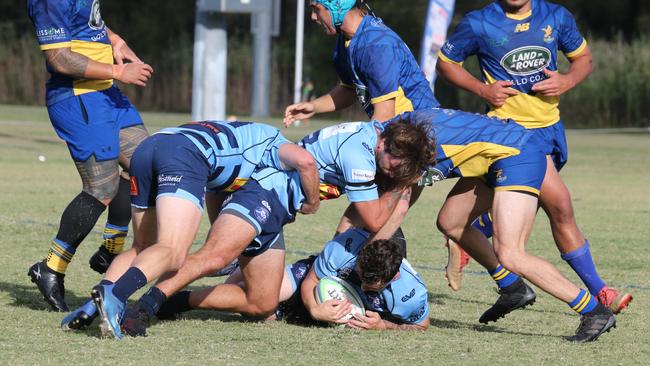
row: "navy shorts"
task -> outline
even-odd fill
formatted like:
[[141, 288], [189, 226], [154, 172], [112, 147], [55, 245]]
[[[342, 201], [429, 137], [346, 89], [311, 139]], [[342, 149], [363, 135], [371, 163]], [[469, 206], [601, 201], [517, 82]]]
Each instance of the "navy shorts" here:
[[561, 120], [550, 126], [542, 128], [530, 129], [537, 137], [539, 140], [543, 141], [543, 150], [545, 155], [550, 155], [557, 170], [560, 171], [566, 163], [568, 159], [568, 149], [563, 121]]
[[283, 206], [274, 191], [265, 189], [256, 181], [251, 178], [246, 184], [236, 191], [227, 196], [224, 202], [221, 214], [228, 213], [239, 217], [246, 221], [255, 228], [256, 234], [255, 238], [244, 251], [242, 255], [251, 257], [259, 255], [272, 247], [275, 249], [284, 249], [283, 225], [294, 221], [294, 212], [288, 212]]
[[104, 161], [118, 159], [120, 151], [119, 134], [121, 129], [142, 124], [142, 120], [136, 109], [117, 87], [114, 86], [105, 90], [87, 93], [65, 99], [48, 107], [48, 111], [51, 122], [58, 136], [66, 142], [71, 155], [75, 161], [84, 162], [94, 155], [97, 161]]
[[144, 208], [155, 207], [155, 202], [158, 197], [171, 196], [186, 199], [194, 203], [201, 211], [203, 210], [205, 189], [210, 173], [210, 167], [205, 157], [187, 137], [179, 134], [154, 134], [143, 141], [136, 149], [132, 157], [130, 169], [131, 181], [131, 203], [133, 207]]
[[539, 192], [545, 175], [547, 166], [543, 143], [536, 135], [532, 135], [522, 149], [518, 155], [506, 157], [498, 160], [490, 165], [488, 172], [485, 176], [488, 185], [496, 191], [518, 191], [527, 192], [539, 197]]

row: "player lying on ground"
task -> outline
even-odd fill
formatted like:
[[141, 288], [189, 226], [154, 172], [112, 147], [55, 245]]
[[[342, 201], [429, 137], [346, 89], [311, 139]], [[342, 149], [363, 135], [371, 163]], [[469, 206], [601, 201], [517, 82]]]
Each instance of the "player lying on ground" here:
[[234, 190], [243, 185], [257, 167], [269, 166], [281, 170], [296, 170], [300, 176], [301, 187], [305, 193], [305, 200], [300, 208], [306, 213], [314, 213], [319, 206], [318, 191], [318, 176], [313, 157], [303, 149], [285, 139], [276, 128], [267, 125], [244, 122], [229, 123], [208, 121], [188, 124], [175, 128], [165, 129], [145, 140], [134, 153], [131, 170], [134, 241], [131, 249], [123, 253], [114, 260], [101, 283], [93, 288], [91, 295], [101, 317], [101, 327], [104, 334], [118, 338], [122, 337], [120, 326], [128, 297], [149, 282], [170, 271], [177, 271], [182, 267], [199, 226], [203, 208], [204, 192], [214, 193]]
[[[51, 76], [46, 85], [46, 102], [49, 118], [58, 136], [65, 141], [82, 182], [82, 191], [70, 202], [61, 215], [59, 227], [45, 260], [33, 264], [28, 270], [28, 274], [52, 309], [56, 311], [69, 311], [65, 300], [64, 279], [67, 268], [79, 246], [108, 206], [108, 215], [102, 247], [89, 260], [91, 268], [100, 273], [104, 273], [112, 259], [122, 251], [130, 219], [128, 171], [132, 154], [136, 147], [148, 134], [136, 109], [114, 84], [114, 80], [144, 87], [153, 73], [152, 67], [142, 62], [119, 35], [110, 30], [102, 19], [98, 0], [79, 2], [68, 0], [28, 0], [28, 12], [34, 26], [39, 44], [47, 60], [47, 69]], [[124, 169], [120, 178], [120, 166]]]
[[[544, 141], [544, 151], [547, 156], [547, 170], [540, 192], [540, 205], [549, 218], [553, 237], [563, 259], [572, 267], [592, 294], [615, 313], [621, 312], [632, 299], [631, 295], [607, 286], [598, 274], [590, 252], [589, 243], [577, 225], [569, 191], [558, 173], [567, 162], [568, 151], [564, 127], [558, 107], [560, 96], [584, 80], [592, 71], [592, 58], [587, 42], [579, 31], [574, 18], [568, 10], [561, 6], [541, 0], [500, 0], [467, 15], [459, 24], [440, 51], [440, 61], [437, 65], [438, 73], [453, 84], [480, 96], [490, 105], [489, 115], [501, 118], [511, 118], [530, 130]], [[449, 243], [450, 262], [447, 268], [447, 278], [452, 289], [458, 290], [461, 284], [462, 268], [467, 261], [454, 243]], [[462, 62], [472, 55], [477, 55], [485, 79], [480, 81], [462, 67]], [[571, 65], [566, 73], [559, 73], [557, 62], [559, 51], [564, 53]], [[485, 214], [481, 223], [475, 221], [474, 226], [491, 234], [492, 227], [489, 217]], [[514, 62], [504, 61], [530, 55], [536, 55], [525, 61]], [[488, 40], [502, 38], [506, 40], [502, 45]]]
[[[325, 245], [324, 250], [318, 255], [301, 260], [285, 268], [279, 307], [270, 319], [300, 319], [308, 322], [305, 315], [314, 320], [331, 323], [344, 324], [351, 328], [364, 329], [375, 329], [426, 330], [429, 325], [429, 311], [427, 289], [419, 275], [401, 255], [398, 244], [393, 240], [376, 240], [367, 244], [368, 233], [359, 229], [352, 229], [339, 235]], [[194, 291], [183, 291], [170, 298], [162, 307], [157, 315], [162, 319], [173, 319], [183, 312], [194, 309], [220, 309], [220, 304], [224, 301], [218, 292], [220, 286]], [[319, 280], [329, 276], [335, 276], [344, 279], [354, 287], [361, 296], [366, 310], [366, 316], [358, 315], [348, 320], [341, 319], [351, 311], [350, 303], [346, 301], [328, 300], [318, 305], [314, 295], [314, 289]], [[241, 272], [235, 271], [226, 282], [245, 287], [248, 283], [242, 282]], [[407, 198], [404, 213], [409, 208]]]
[[[575, 335], [566, 339], [579, 342], [592, 341], [615, 325], [615, 318], [611, 311], [598, 302], [589, 292], [575, 286], [552, 265], [541, 258], [528, 254], [525, 247], [536, 215], [539, 191], [546, 172], [546, 158], [542, 141], [537, 136], [511, 120], [501, 120], [482, 115], [438, 108], [406, 113], [386, 123], [420, 123], [427, 120], [435, 134], [438, 144], [436, 165], [430, 169], [427, 175], [432, 181], [454, 177], [461, 178], [450, 192], [438, 215], [437, 226], [448, 237], [461, 244], [466, 251], [487, 269], [499, 286], [501, 295], [495, 305], [483, 314], [479, 320], [484, 323], [495, 321], [509, 312], [535, 302], [535, 293], [521, 280], [522, 276], [546, 292], [563, 301], [582, 316], [580, 324]], [[482, 233], [470, 225], [473, 221], [491, 207], [495, 229], [492, 247]]]

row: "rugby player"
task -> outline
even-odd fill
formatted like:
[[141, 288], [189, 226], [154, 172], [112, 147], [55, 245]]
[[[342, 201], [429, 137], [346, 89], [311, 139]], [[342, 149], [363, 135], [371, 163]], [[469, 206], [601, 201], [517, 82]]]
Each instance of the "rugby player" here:
[[[481, 316], [479, 322], [486, 323], [496, 320], [514, 310], [532, 304], [535, 300], [535, 292], [523, 282], [520, 276], [567, 304], [582, 317], [575, 335], [565, 338], [570, 341], [583, 342], [596, 340], [600, 335], [615, 326], [615, 318], [611, 310], [600, 303], [589, 292], [575, 286], [552, 265], [541, 258], [526, 253], [526, 243], [536, 215], [539, 194], [546, 172], [545, 143], [538, 135], [511, 120], [506, 120], [453, 110], [435, 108], [407, 113], [385, 123], [429, 123], [436, 137], [437, 145], [437, 163], [427, 174], [427, 179], [434, 181], [454, 177], [461, 177], [447, 197], [438, 215], [437, 226], [441, 232], [462, 246], [468, 253], [487, 269], [499, 287], [500, 296], [496, 303]], [[470, 224], [487, 209], [491, 209], [494, 227], [493, 248], [482, 233]]]
[[[277, 129], [266, 125], [247, 122], [226, 122], [207, 121], [186, 124], [176, 128], [164, 129], [145, 140], [135, 151], [132, 161], [131, 176], [134, 236], [133, 247], [115, 258], [101, 283], [92, 289], [91, 296], [101, 317], [101, 328], [104, 335], [122, 339], [120, 324], [128, 297], [151, 281], [170, 271], [177, 271], [182, 267], [199, 226], [204, 204], [204, 191], [210, 202], [214, 202], [211, 195], [224, 191], [232, 191], [242, 187], [257, 167], [271, 167], [281, 170], [296, 170], [300, 177], [301, 186], [306, 196], [301, 208], [304, 213], [313, 213], [319, 208], [318, 174], [313, 157], [303, 149], [285, 139]], [[232, 214], [225, 226], [245, 220]], [[77, 309], [67, 317], [76, 318]], [[233, 238], [243, 233], [232, 232]]]
[[[303, 184], [290, 181], [300, 177], [293, 175], [286, 184], [264, 171], [252, 177], [260, 185], [244, 186], [229, 198], [213, 225], [206, 243], [202, 249], [191, 255], [177, 272], [163, 278], [139, 301], [140, 307], [148, 316], [153, 315], [166, 299], [196, 279], [221, 269], [239, 255], [245, 275], [248, 272], [250, 282], [255, 278], [255, 286], [248, 286], [246, 291], [254, 291], [259, 287], [261, 296], [226, 288], [220, 289], [239, 299], [238, 307], [223, 308], [262, 318], [272, 312], [277, 305], [278, 295], [268, 297], [268, 291], [279, 291], [285, 251], [277, 252], [271, 251], [253, 259], [247, 258], [245, 248], [252, 246], [259, 252], [260, 243], [270, 242], [266, 247], [281, 239], [281, 229], [283, 225], [293, 220], [292, 212], [296, 203], [303, 202]], [[403, 190], [421, 175], [422, 171], [434, 161], [434, 145], [424, 124], [397, 124], [386, 127], [376, 122], [339, 124], [316, 132], [302, 140], [300, 144], [315, 156], [320, 175], [321, 199], [337, 198], [345, 192], [352, 203], [361, 207], [360, 211], [379, 216], [380, 220], [386, 221], [394, 212]], [[88, 324], [96, 310], [91, 304], [86, 304], [64, 318], [62, 328], [79, 328]], [[374, 174], [379, 170], [396, 182], [394, 191], [379, 196], [377, 185], [374, 181]], [[400, 221], [396, 226], [387, 225], [376, 234], [389, 238], [399, 225]], [[249, 266], [266, 260], [277, 268], [278, 278], [274, 281], [270, 270], [262, 264]], [[266, 205], [254, 208], [255, 197], [265, 197]], [[388, 211], [386, 217], [376, 211]], [[378, 220], [373, 215], [368, 220]], [[260, 228], [271, 228], [264, 232]], [[132, 328], [126, 321], [125, 326]]]
[[[69, 311], [65, 301], [64, 278], [68, 266], [79, 246], [108, 205], [108, 219], [104, 229], [102, 246], [90, 259], [91, 268], [103, 274], [115, 256], [122, 251], [130, 219], [128, 171], [131, 157], [135, 148], [148, 134], [136, 109], [114, 84], [114, 80], [144, 87], [154, 70], [141, 61], [120, 36], [108, 28], [102, 19], [98, 0], [79, 2], [68, 0], [28, 0], [28, 12], [34, 26], [39, 44], [46, 57], [47, 70], [51, 75], [46, 87], [46, 105], [52, 125], [58, 136], [65, 141], [82, 181], [82, 191], [70, 202], [61, 215], [59, 227], [45, 260], [37, 262], [29, 268], [28, 274], [52, 309], [56, 311]], [[120, 165], [123, 171], [120, 179]]]
[[285, 110], [284, 122], [287, 127], [297, 120], [308, 119], [319, 113], [325, 113], [343, 109], [350, 106], [357, 100], [372, 120], [383, 121], [403, 112], [439, 106], [423, 73], [420, 69], [408, 47], [397, 34], [385, 25], [381, 19], [370, 13], [363, 0], [311, 0], [311, 19], [322, 27], [326, 35], [337, 36], [337, 41], [333, 56], [335, 67], [341, 82], [328, 93], [313, 100], [290, 105]]
[[[360, 229], [352, 228], [336, 237], [326, 244], [322, 252], [317, 256], [311, 256], [286, 266], [283, 276], [279, 307], [269, 319], [301, 318], [300, 321], [308, 321], [304, 316], [314, 320], [331, 323], [344, 324], [351, 328], [384, 330], [388, 329], [405, 330], [426, 330], [429, 326], [429, 312], [427, 288], [421, 278], [399, 251], [399, 243], [391, 239], [384, 239], [367, 242], [368, 233]], [[157, 315], [162, 319], [173, 319], [183, 312], [194, 309], [219, 309], [224, 300], [217, 290], [221, 286], [193, 291], [184, 291], [175, 295], [163, 305]], [[363, 300], [366, 313], [347, 320], [340, 319], [352, 309], [348, 301], [329, 300], [317, 305], [314, 295], [314, 288], [320, 279], [329, 276], [335, 276], [347, 280], [357, 291]], [[241, 272], [237, 271], [228, 278], [227, 283], [236, 284], [245, 288], [249, 282], [241, 283]], [[406, 197], [404, 213], [408, 210], [409, 199]]]
[[[592, 69], [592, 56], [586, 41], [579, 31], [571, 13], [563, 7], [541, 0], [498, 0], [480, 10], [471, 12], [462, 20], [440, 51], [437, 67], [439, 74], [452, 83], [481, 97], [490, 105], [489, 115], [505, 119], [511, 118], [536, 134], [544, 143], [544, 152], [547, 156], [547, 168], [540, 194], [540, 205], [549, 218], [554, 239], [563, 259], [570, 265], [597, 299], [617, 314], [633, 300], [631, 295], [607, 286], [598, 274], [590, 252], [589, 243], [577, 226], [569, 192], [558, 173], [567, 162], [568, 152], [564, 126], [558, 109], [559, 97], [587, 78]], [[452, 289], [459, 290], [463, 266], [467, 263], [454, 243], [448, 243], [451, 255], [447, 270], [447, 278]], [[484, 79], [480, 81], [462, 67], [462, 62], [471, 55], [477, 55]], [[558, 72], [557, 63], [558, 51], [563, 51], [571, 65], [566, 74]], [[473, 224], [489, 235], [492, 226], [488, 215], [484, 215], [481, 220]]]

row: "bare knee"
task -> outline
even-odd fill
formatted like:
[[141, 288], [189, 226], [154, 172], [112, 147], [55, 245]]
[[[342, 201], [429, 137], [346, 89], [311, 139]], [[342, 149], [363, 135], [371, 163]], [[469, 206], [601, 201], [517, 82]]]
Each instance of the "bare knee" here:
[[278, 305], [277, 301], [274, 302], [270, 301], [265, 303], [255, 304], [250, 304], [245, 311], [242, 311], [242, 314], [253, 318], [260, 319], [265, 319], [274, 314], [276, 309]]
[[495, 253], [500, 264], [504, 267], [513, 272], [522, 274], [521, 273], [525, 272], [525, 258], [527, 254], [523, 251], [516, 249], [511, 248], [505, 249], [502, 248], [498, 249], [495, 246]]
[[438, 230], [446, 236], [453, 239], [453, 240], [458, 241], [464, 229], [464, 225], [456, 220], [447, 217], [443, 215], [439, 215], [436, 223]]

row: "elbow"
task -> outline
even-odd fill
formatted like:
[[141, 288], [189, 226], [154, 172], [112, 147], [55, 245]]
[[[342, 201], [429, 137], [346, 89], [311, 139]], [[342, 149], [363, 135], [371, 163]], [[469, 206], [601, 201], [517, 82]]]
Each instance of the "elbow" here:
[[316, 162], [312, 155], [306, 151], [304, 151], [301, 157], [297, 162], [295, 169], [301, 172], [317, 172]]

